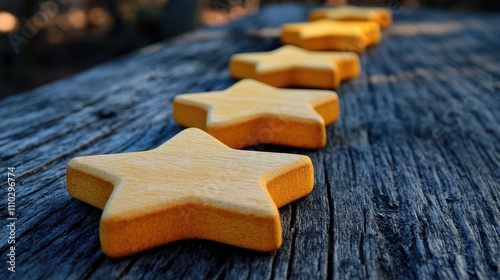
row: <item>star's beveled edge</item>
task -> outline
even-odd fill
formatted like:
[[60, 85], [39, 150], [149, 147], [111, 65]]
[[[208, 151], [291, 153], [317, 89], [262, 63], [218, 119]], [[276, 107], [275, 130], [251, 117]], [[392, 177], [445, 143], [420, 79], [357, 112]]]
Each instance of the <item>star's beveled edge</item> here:
[[[214, 205], [199, 203], [195, 199], [190, 202], [184, 202], [163, 213], [146, 216], [146, 222], [140, 223], [135, 220], [121, 219], [109, 214], [106, 209], [109, 203], [105, 203], [100, 229], [101, 241], [103, 252], [112, 257], [122, 257], [173, 241], [188, 238], [202, 238], [221, 242], [245, 248], [263, 251], [274, 251], [281, 245], [281, 230], [279, 216], [276, 208], [310, 193], [314, 183], [314, 173], [311, 160], [306, 156], [256, 152], [232, 150], [205, 133], [197, 129], [188, 129], [180, 133], [192, 137], [199, 137], [208, 139], [213, 144], [222, 148], [238, 153], [250, 154], [263, 159], [270, 157], [279, 158], [289, 158], [292, 162], [273, 168], [261, 176], [256, 183], [267, 196], [272, 205], [270, 214], [257, 215], [235, 215], [231, 211], [212, 209]], [[79, 199], [84, 200], [73, 190], [88, 187], [96, 189], [102, 187], [106, 193], [110, 189], [114, 193], [113, 184], [120, 186], [120, 177], [97, 168], [93, 170], [83, 168], [85, 159], [103, 156], [79, 157], [68, 164], [67, 184], [69, 193]], [[165, 218], [170, 221], [170, 236], [152, 238], [155, 240], [148, 240], [147, 236], [153, 232], [157, 234], [165, 231]], [[86, 174], [94, 180], [88, 181], [80, 178], [78, 172]], [[143, 153], [164, 149], [170, 141], [167, 141], [163, 146]], [[220, 231], [232, 233], [233, 237], [222, 236]], [[201, 218], [200, 213], [212, 220], [208, 222]], [[89, 203], [98, 207], [104, 203]], [[185, 139], [177, 139], [182, 144]], [[80, 187], [75, 185], [79, 179]], [[227, 224], [228, 220], [236, 225]], [[135, 156], [139, 153], [128, 153]], [[200, 225], [193, 228], [192, 224]], [[108, 159], [114, 155], [107, 155]], [[188, 223], [182, 222], [187, 219]], [[89, 170], [92, 174], [87, 174]]]
[[[196, 127], [204, 130], [230, 147], [239, 148], [260, 144], [273, 144], [315, 149], [323, 147], [326, 143], [326, 132], [324, 127], [338, 119], [340, 112], [339, 100], [336, 92], [323, 90], [281, 89], [253, 80], [245, 79], [223, 91], [202, 93], [182, 94], [175, 97], [173, 106], [174, 118], [176, 122], [185, 127]], [[283, 99], [283, 106], [273, 105], [273, 111], [268, 107], [259, 112], [258, 105], [254, 112], [241, 114], [237, 117], [219, 116], [215, 122], [213, 117], [218, 107], [223, 106], [216, 104], [218, 96], [227, 96], [240, 90], [249, 91], [249, 97], [253, 93], [261, 95], [268, 94], [270, 99], [279, 96]], [[235, 96], [231, 106], [237, 107], [237, 102], [243, 99]], [[264, 130], [267, 138], [258, 134]], [[241, 106], [254, 108], [243, 102]], [[297, 107], [301, 107], [303, 111], [298, 111]]]

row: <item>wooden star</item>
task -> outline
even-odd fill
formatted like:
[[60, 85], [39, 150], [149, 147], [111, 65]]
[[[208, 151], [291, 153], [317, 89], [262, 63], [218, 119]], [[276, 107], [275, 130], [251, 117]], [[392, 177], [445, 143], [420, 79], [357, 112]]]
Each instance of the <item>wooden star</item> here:
[[71, 160], [67, 168], [67, 191], [74, 197], [99, 208], [104, 209], [100, 224], [100, 238], [103, 252], [110, 257], [122, 257], [173, 241], [189, 238], [201, 238], [261, 251], [274, 251], [281, 245], [281, 228], [278, 208], [309, 193], [313, 189], [314, 178], [312, 162], [307, 156], [236, 150], [230, 149], [203, 131], [194, 128], [183, 131], [156, 149], [143, 152], [78, 157]]
[[347, 21], [373, 21], [378, 23], [381, 28], [387, 28], [391, 25], [392, 21], [392, 14], [390, 10], [385, 8], [364, 7], [360, 7], [348, 5], [343, 5], [338, 7], [332, 7], [315, 9], [310, 12], [309, 17], [311, 21], [322, 19], [329, 19]]
[[253, 80], [247, 79], [239, 82], [229, 89], [220, 92], [184, 94], [175, 97], [173, 107], [174, 120], [184, 127], [196, 127], [204, 130], [228, 146], [234, 148], [242, 148], [258, 144], [273, 144], [315, 149], [323, 147], [326, 142], [326, 136], [325, 125], [332, 123], [339, 117], [340, 109], [337, 95], [334, 91], [316, 90], [280, 89]]
[[282, 27], [281, 39], [283, 43], [296, 45], [307, 50], [327, 50], [364, 52], [366, 47], [379, 43], [381, 38], [381, 33], [379, 25], [375, 22], [369, 21], [359, 21], [345, 22], [326, 19], [312, 22], [302, 23], [287, 24]]
[[270, 52], [234, 54], [231, 58], [230, 65], [230, 69], [232, 76], [239, 79], [249, 78], [263, 82], [276, 87], [292, 87], [294, 86], [312, 88], [325, 88], [332, 89], [337, 87], [342, 80], [353, 78], [359, 75], [360, 69], [359, 57], [356, 53], [348, 52], [312, 52], [291, 45], [287, 45]]

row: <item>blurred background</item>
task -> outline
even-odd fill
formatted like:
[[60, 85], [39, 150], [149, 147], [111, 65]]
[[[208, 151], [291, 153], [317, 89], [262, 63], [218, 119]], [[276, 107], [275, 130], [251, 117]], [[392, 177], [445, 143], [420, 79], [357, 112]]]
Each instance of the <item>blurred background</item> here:
[[105, 61], [115, 58], [142, 47], [180, 34], [201, 26], [219, 25], [255, 12], [263, 5], [272, 3], [289, 2], [324, 4], [340, 4], [344, 3], [366, 5], [377, 5], [389, 7], [429, 7], [453, 10], [480, 10], [489, 11], [500, 10], [500, 1], [474, 0], [393, 0], [385, 1], [371, 0], [349, 1], [341, 0], [319, 1], [213, 0], [26, 0], [0, 0], [0, 98], [30, 89], [73, 74]]

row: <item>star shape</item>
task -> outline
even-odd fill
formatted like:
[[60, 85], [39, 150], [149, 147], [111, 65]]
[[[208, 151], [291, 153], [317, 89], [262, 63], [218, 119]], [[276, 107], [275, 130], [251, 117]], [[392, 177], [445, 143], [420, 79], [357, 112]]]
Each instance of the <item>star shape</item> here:
[[104, 210], [100, 222], [100, 239], [103, 252], [110, 257], [122, 257], [173, 241], [189, 238], [201, 238], [261, 251], [274, 251], [281, 245], [281, 227], [278, 208], [309, 193], [313, 189], [314, 178], [312, 162], [307, 156], [299, 155], [235, 150], [229, 148], [199, 129], [191, 128], [183, 131], [156, 149], [143, 152], [77, 157], [71, 160], [67, 168], [67, 188], [69, 193], [76, 198]]
[[276, 87], [292, 87], [294, 86], [312, 88], [323, 88], [332, 89], [338, 87], [341, 81], [353, 78], [359, 75], [360, 69], [360, 64], [358, 54], [351, 52], [327, 52], [309, 51], [291, 45], [287, 45], [273, 51], [256, 53], [246, 53], [236, 54], [231, 57], [230, 66], [230, 71], [233, 77], [240, 79], [249, 78], [263, 82]]
[[349, 5], [343, 5], [338, 7], [333, 7], [321, 8], [315, 9], [310, 12], [309, 17], [311, 21], [322, 19], [329, 19], [347, 21], [358, 21], [360, 20], [377, 22], [381, 28], [387, 28], [391, 25], [392, 21], [392, 14], [390, 10], [385, 8], [365, 7], [361, 7]]
[[326, 134], [325, 125], [330, 124], [338, 118], [340, 113], [339, 103], [337, 94], [333, 91], [319, 90], [279, 89], [250, 79], [246, 79], [223, 91], [204, 93], [181, 94], [175, 97], [173, 105], [173, 113], [175, 121], [184, 127], [196, 127], [204, 130], [228, 146], [234, 148], [242, 148], [259, 144], [274, 144], [314, 149], [323, 147], [326, 142]]
[[368, 21], [360, 21], [344, 22], [325, 19], [311, 22], [287, 24], [282, 27], [281, 36], [282, 42], [286, 44], [292, 44], [308, 50], [321, 50], [350, 51], [361, 52], [365, 51], [366, 47], [376, 44], [380, 42], [381, 36], [380, 26], [376, 22]]

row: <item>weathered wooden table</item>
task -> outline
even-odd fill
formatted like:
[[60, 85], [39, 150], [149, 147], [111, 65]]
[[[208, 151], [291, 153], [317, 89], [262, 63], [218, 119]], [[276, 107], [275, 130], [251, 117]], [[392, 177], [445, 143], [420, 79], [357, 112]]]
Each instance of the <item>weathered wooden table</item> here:
[[[318, 151], [269, 146], [254, 147], [259, 150], [307, 154], [315, 164], [315, 190], [308, 196], [280, 209], [284, 244], [275, 254], [254, 252], [204, 240], [184, 240], [122, 259], [111, 259], [101, 253], [98, 236], [100, 210], [71, 198], [65, 190], [65, 166], [75, 156], [146, 150], [160, 145], [182, 129], [173, 122], [171, 102], [174, 96], [181, 93], [224, 89], [235, 82], [229, 75], [227, 65], [230, 55], [236, 52], [265, 51], [277, 48], [280, 44], [271, 31], [283, 23], [305, 20], [308, 8], [303, 6], [266, 6], [258, 14], [222, 27], [202, 29], [150, 47], [72, 77], [26, 93], [0, 101], [1, 204], [1, 279], [38, 279], [243, 278], [299, 278], [303, 279], [332, 278], [500, 278], [500, 31], [500, 16], [496, 14], [449, 13], [433, 11], [396, 11], [394, 27], [384, 33], [382, 43], [362, 54], [362, 76], [339, 87], [342, 118], [328, 128], [328, 144]], [[15, 274], [8, 271], [7, 167], [16, 167]]]

